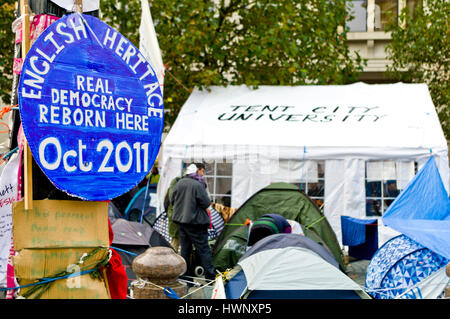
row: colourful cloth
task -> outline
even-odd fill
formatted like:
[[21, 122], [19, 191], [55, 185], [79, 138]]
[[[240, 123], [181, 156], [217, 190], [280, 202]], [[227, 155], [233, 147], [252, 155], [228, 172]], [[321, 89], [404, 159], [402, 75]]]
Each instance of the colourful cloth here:
[[195, 173], [187, 175], [189, 177], [198, 181], [203, 184], [206, 189], [207, 185], [203, 177], [197, 174], [198, 173]]
[[372, 219], [368, 220], [362, 219], [358, 219], [347, 216], [341, 216], [342, 238], [343, 245], [350, 246], [354, 246], [362, 244], [366, 242], [366, 226], [369, 224], [373, 224], [377, 222], [377, 219]]
[[[113, 249], [111, 249], [112, 255], [108, 264], [106, 267], [106, 272], [108, 283], [111, 299], [126, 299], [127, 295], [127, 276], [124, 268], [122, 262], [120, 255]], [[109, 234], [109, 241], [111, 246], [113, 240], [114, 234], [109, 220], [108, 218]]]

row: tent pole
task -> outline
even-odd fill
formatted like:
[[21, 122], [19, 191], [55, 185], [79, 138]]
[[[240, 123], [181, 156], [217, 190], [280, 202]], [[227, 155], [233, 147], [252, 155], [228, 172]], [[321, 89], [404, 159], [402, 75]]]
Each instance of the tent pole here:
[[143, 204], [143, 207], [141, 213], [141, 217], [140, 222], [142, 225], [143, 221], [143, 218], [145, 210], [145, 204], [148, 196], [148, 192], [150, 183], [150, 178], [149, 178], [147, 183], [146, 188]]
[[[32, 154], [28, 143], [25, 137], [24, 140], [24, 198], [24, 206], [25, 210], [31, 210], [33, 207], [33, 191], [32, 168]], [[20, 4], [21, 16], [23, 17], [22, 24], [22, 58], [24, 61], [30, 47], [30, 11], [29, 4], [28, 0], [20, 0]]]

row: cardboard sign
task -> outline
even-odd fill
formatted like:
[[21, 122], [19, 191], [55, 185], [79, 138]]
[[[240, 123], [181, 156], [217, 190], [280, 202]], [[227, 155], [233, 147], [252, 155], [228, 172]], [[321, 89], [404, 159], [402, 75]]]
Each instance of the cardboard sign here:
[[[50, 289], [41, 296], [41, 299], [110, 299], [109, 292], [105, 283], [106, 278], [92, 279], [89, 274], [79, 275], [80, 272], [91, 269], [98, 263], [107, 257], [107, 250], [102, 250], [98, 252], [82, 264], [78, 264], [80, 259], [86, 254], [92, 252], [94, 248], [88, 248], [83, 248], [36, 249], [22, 249], [14, 258], [15, 273], [21, 285], [25, 285], [34, 283], [39, 279], [52, 277], [61, 272], [66, 271], [72, 267], [76, 266], [74, 275], [65, 279], [61, 279], [54, 281]], [[34, 286], [22, 288], [19, 295], [25, 294]], [[34, 299], [36, 295], [32, 295], [28, 298]]]
[[163, 100], [156, 74], [144, 57], [132, 43], [112, 28], [94, 17], [77, 13], [63, 17], [49, 26], [34, 43], [24, 61], [19, 86], [19, 106], [24, 132], [34, 157], [43, 171], [57, 188], [80, 198], [95, 201], [109, 200], [126, 192], [138, 184], [150, 170], [158, 154], [163, 126]]
[[38, 201], [33, 201], [33, 210], [24, 210], [24, 201], [14, 202], [13, 207], [13, 230], [15, 250], [19, 251], [26, 248], [57, 248], [80, 247], [109, 247], [109, 242], [107, 206], [108, 202], [90, 202], [55, 200], [42, 200]]

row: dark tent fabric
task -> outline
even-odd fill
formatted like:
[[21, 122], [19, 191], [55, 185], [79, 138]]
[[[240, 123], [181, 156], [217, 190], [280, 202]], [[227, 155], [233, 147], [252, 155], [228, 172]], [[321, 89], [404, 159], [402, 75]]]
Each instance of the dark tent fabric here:
[[152, 228], [147, 225], [136, 222], [129, 221], [124, 219], [119, 219], [114, 222], [112, 226], [114, 234], [113, 244], [118, 245], [139, 245], [148, 246], [150, 238], [153, 232]]
[[369, 219], [371, 220], [353, 218], [348, 216], [341, 216], [342, 240], [343, 245], [349, 246], [349, 256], [359, 259], [363, 259], [370, 260], [378, 248], [378, 223], [377, 219]]
[[287, 219], [296, 221], [306, 228], [305, 235], [310, 238], [323, 245], [329, 250], [340, 265], [342, 269], [345, 269], [342, 252], [339, 243], [333, 230], [325, 217], [316, 204], [295, 185], [287, 183], [274, 183], [257, 192], [244, 203], [233, 215], [225, 226], [221, 234], [217, 239], [212, 251], [213, 255], [213, 262], [216, 268], [221, 271], [234, 267], [238, 260], [246, 250], [246, 243], [248, 236], [248, 227], [244, 225], [247, 219], [255, 220], [266, 214], [277, 214], [282, 216]]
[[433, 155], [395, 200], [388, 208], [382, 218], [384, 224], [409, 237], [424, 246], [440, 255], [450, 259], [450, 200], [440, 175]]
[[114, 235], [112, 243], [112, 248], [116, 250], [122, 259], [122, 263], [125, 269], [128, 279], [128, 288], [132, 281], [136, 279], [136, 276], [132, 270], [131, 266], [134, 259], [150, 247], [156, 247], [160, 246], [165, 247], [171, 247], [171, 245], [156, 231], [149, 225], [145, 223], [142, 224], [137, 222], [129, 221], [123, 218], [119, 218], [111, 224]]
[[247, 246], [252, 246], [261, 239], [273, 234], [284, 233], [291, 233], [291, 226], [287, 220], [283, 216], [275, 214], [266, 214], [251, 223], [248, 239]]
[[121, 218], [123, 218], [123, 216], [120, 211], [115, 204], [111, 201], [108, 204], [108, 216], [111, 223], [113, 223], [116, 219]]

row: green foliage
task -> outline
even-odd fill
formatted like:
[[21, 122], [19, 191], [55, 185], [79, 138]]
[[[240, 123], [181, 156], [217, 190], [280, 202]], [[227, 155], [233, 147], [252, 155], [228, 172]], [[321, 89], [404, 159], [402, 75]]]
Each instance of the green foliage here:
[[10, 104], [12, 85], [13, 62], [14, 54], [14, 34], [12, 31], [11, 25], [15, 18], [14, 11], [14, 0], [2, 0], [0, 6], [0, 99], [6, 104]]
[[413, 12], [409, 12], [407, 8], [400, 14], [400, 19], [405, 22], [405, 26], [401, 27], [391, 23], [388, 30], [392, 32], [392, 41], [386, 49], [390, 59], [394, 62], [388, 71], [391, 75], [404, 82], [415, 83], [427, 83], [431, 96], [438, 113], [446, 138], [450, 140], [450, 107], [449, 102], [450, 94], [450, 77], [449, 66], [450, 58], [449, 54], [450, 46], [449, 38], [450, 32], [450, 2], [442, 0], [426, 0], [427, 6], [425, 10], [420, 2]]
[[[354, 82], [362, 69], [362, 61], [358, 55], [353, 60], [345, 43], [347, 30], [338, 33], [338, 26], [344, 26], [347, 14], [344, 1], [314, 0], [293, 1], [243, 0], [198, 1], [186, 0], [150, 0], [151, 11], [163, 60], [167, 67], [164, 84], [165, 116], [167, 125], [173, 123], [179, 110], [194, 87], [206, 88], [212, 85], [236, 85], [245, 84], [250, 86], [265, 85], [340, 84]], [[128, 38], [139, 47], [140, 0], [101, 0], [102, 19]]]

